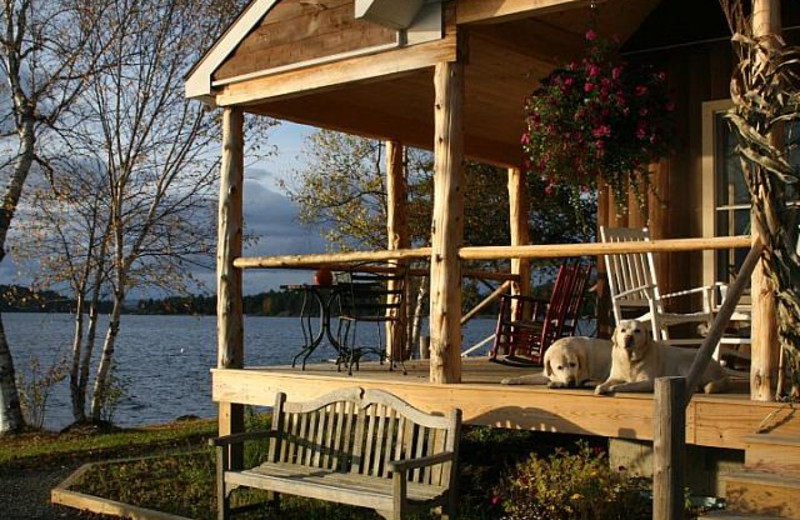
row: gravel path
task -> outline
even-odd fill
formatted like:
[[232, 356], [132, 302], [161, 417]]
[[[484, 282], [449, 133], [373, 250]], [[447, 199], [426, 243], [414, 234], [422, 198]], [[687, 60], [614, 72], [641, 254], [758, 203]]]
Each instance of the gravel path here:
[[82, 514], [73, 509], [50, 504], [50, 490], [76, 470], [81, 465], [77, 462], [74, 466], [37, 469], [0, 469], [0, 517], [4, 520], [76, 520], [101, 519], [98, 515]]

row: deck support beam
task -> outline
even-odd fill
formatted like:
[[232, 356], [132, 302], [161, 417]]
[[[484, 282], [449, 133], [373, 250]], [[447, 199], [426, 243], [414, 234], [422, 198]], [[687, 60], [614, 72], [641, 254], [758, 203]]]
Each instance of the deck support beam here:
[[[776, 301], [774, 288], [766, 273], [765, 259], [761, 258], [751, 277], [752, 318], [751, 337], [751, 400], [769, 401], [774, 400], [780, 354], [779, 339], [777, 333]], [[753, 0], [753, 35], [757, 38], [764, 35], [781, 33], [780, 0]], [[752, 238], [754, 242], [758, 240], [758, 227], [751, 216]], [[771, 135], [773, 145], [782, 146], [778, 135]]]
[[[387, 224], [388, 250], [410, 249], [410, 240], [407, 221], [407, 178], [404, 147], [399, 141], [386, 141], [385, 146], [386, 150]], [[391, 359], [399, 359], [407, 357], [408, 347], [405, 340], [407, 327], [409, 284], [410, 279], [407, 275], [405, 281], [402, 286], [405, 293], [404, 304], [396, 311], [386, 311], [399, 313], [396, 322], [388, 322], [386, 331], [387, 345], [387, 353]], [[400, 266], [407, 266], [408, 260], [397, 260], [392, 262]], [[391, 281], [389, 290], [395, 290], [396, 281]]]
[[430, 380], [435, 383], [457, 383], [461, 381], [461, 331], [460, 324], [462, 297], [461, 270], [459, 251], [463, 241], [464, 219], [464, 186], [463, 126], [464, 64], [459, 62], [442, 62], [436, 65], [434, 76], [435, 97], [434, 186], [434, 203], [431, 235], [432, 239], [430, 309]]
[[[234, 266], [234, 260], [242, 255], [244, 150], [243, 127], [243, 114], [240, 108], [225, 108], [223, 112], [222, 135], [223, 135], [218, 222], [217, 269], [217, 300], [218, 368], [243, 368], [243, 319], [242, 296], [242, 270]], [[227, 402], [219, 402], [219, 436], [244, 432], [244, 405]], [[232, 468], [242, 467], [243, 459], [242, 445], [231, 446], [230, 459]]]
[[[525, 245], [530, 244], [530, 236], [528, 223], [529, 211], [529, 199], [527, 189], [526, 177], [520, 168], [508, 168], [508, 184], [510, 241], [512, 246]], [[531, 287], [531, 268], [529, 259], [514, 258], [510, 259], [510, 270], [511, 274], [520, 276], [518, 280], [512, 283], [511, 290], [512, 295], [529, 295]], [[517, 307], [521, 301], [514, 299], [512, 303], [511, 316], [517, 316]]]
[[[508, 174], [510, 241], [512, 246], [530, 244], [530, 236], [528, 223], [529, 211], [529, 201], [525, 174], [518, 168], [509, 168]], [[519, 280], [512, 287], [512, 293], [517, 294], [528, 294], [530, 291], [531, 271], [529, 259], [511, 258], [511, 274], [519, 275]]]

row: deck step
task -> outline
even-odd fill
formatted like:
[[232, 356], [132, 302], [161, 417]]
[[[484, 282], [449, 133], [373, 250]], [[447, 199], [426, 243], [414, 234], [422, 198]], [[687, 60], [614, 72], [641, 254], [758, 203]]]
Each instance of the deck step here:
[[741, 472], [731, 473], [724, 476], [727, 507], [730, 512], [772, 516], [800, 520], [800, 477], [796, 477], [746, 470]]
[[702, 520], [706, 519], [713, 520], [784, 520], [780, 517], [740, 513], [736, 513], [725, 510], [718, 510], [703, 514], [698, 517], [698, 520]]
[[800, 437], [796, 436], [768, 434], [745, 436], [745, 467], [750, 470], [766, 471], [778, 474], [800, 477]]

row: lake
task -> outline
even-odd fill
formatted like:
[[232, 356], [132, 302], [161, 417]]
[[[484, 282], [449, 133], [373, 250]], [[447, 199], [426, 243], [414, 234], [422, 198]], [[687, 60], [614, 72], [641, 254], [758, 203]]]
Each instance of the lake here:
[[[188, 414], [211, 418], [216, 412], [210, 396], [210, 370], [216, 363], [216, 317], [123, 315], [116, 350], [117, 375], [127, 386], [127, 396], [119, 403], [114, 419], [115, 423], [128, 427], [167, 422]], [[38, 358], [44, 368], [70, 353], [74, 324], [72, 315], [39, 313], [3, 313], [3, 321], [17, 371], [28, 375], [32, 358]], [[245, 320], [245, 362], [247, 366], [288, 365], [303, 341], [298, 317], [267, 317], [247, 316]], [[68, 382], [66, 378], [54, 388], [48, 401], [46, 427], [59, 430], [72, 422]], [[495, 323], [493, 319], [474, 319], [463, 328], [465, 349], [493, 333]], [[332, 347], [324, 343], [310, 361], [320, 361], [334, 357]], [[94, 357], [98, 356], [108, 319], [101, 318], [100, 338]], [[490, 344], [480, 350], [486, 353]]]

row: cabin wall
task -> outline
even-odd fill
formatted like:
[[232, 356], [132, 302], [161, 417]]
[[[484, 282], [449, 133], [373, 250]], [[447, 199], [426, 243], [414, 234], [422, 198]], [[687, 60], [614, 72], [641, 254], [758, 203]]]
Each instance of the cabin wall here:
[[[653, 166], [653, 185], [656, 193], [649, 198], [649, 222], [654, 238], [678, 238], [702, 236], [704, 195], [702, 189], [702, 104], [708, 101], [729, 98], [729, 86], [734, 60], [730, 44], [727, 40], [636, 54], [628, 59], [651, 64], [667, 73], [676, 106], [678, 145], [674, 155]], [[663, 293], [702, 285], [703, 268], [701, 252], [657, 255], [657, 267], [660, 287]], [[630, 226], [644, 225], [644, 219], [637, 216], [635, 201], [631, 206]]]

